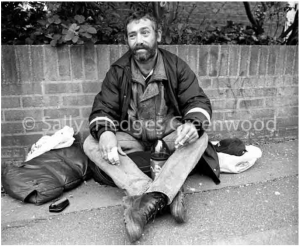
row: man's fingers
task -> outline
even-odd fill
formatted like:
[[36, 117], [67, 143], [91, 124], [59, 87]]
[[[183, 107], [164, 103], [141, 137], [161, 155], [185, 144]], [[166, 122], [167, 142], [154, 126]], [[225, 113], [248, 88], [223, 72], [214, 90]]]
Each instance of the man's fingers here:
[[182, 130], [181, 128], [181, 132], [179, 132], [178, 127], [177, 132], [178, 136], [176, 140], [175, 141], [175, 147], [177, 148], [184, 145], [194, 142], [196, 139], [197, 141], [198, 135], [197, 131], [194, 126], [195, 125], [189, 124], [184, 124]]
[[177, 129], [177, 136], [179, 136], [182, 130], [183, 126], [184, 125], [180, 125]]
[[178, 127], [177, 130], [177, 137], [175, 141], [175, 145], [179, 145], [177, 144], [183, 145], [184, 141], [183, 139], [184, 139], [187, 132], [187, 129], [183, 127], [182, 126], [182, 125]]
[[189, 141], [192, 137], [193, 133], [192, 133], [189, 131], [190, 132], [186, 133], [182, 140], [183, 144], [185, 143], [189, 143]]
[[107, 161], [108, 161], [108, 154], [106, 153], [103, 154], [103, 159]]
[[107, 160], [108, 156], [107, 158], [107, 152], [106, 151], [102, 149], [101, 151], [100, 149], [100, 154], [103, 159], [106, 160]]
[[111, 163], [111, 148], [107, 147], [104, 151], [104, 155], [103, 158], [107, 161]]
[[102, 158], [104, 158], [104, 152], [103, 148], [99, 145], [99, 151]]
[[193, 143], [194, 142], [198, 139], [198, 135], [196, 135], [190, 139], [189, 142], [189, 143]]
[[193, 130], [191, 131], [186, 135], [187, 139], [186, 138], [185, 143], [192, 143], [194, 141], [198, 138], [198, 133], [195, 131]]
[[114, 165], [117, 164], [119, 164], [119, 160], [118, 149], [117, 147], [112, 147], [114, 148], [108, 148], [100, 150], [101, 155], [103, 159], [110, 163]]
[[190, 138], [194, 137], [193, 136], [193, 132], [192, 130], [188, 128], [184, 128], [182, 132], [181, 132], [179, 137], [177, 139], [177, 143], [181, 145], [185, 145], [184, 144], [189, 142]]
[[108, 154], [108, 161], [112, 164], [114, 165], [119, 164], [119, 160], [118, 149], [119, 148], [115, 147], [113, 148], [112, 148], [110, 152]]
[[112, 155], [112, 154], [113, 153], [109, 152], [107, 154], [107, 161], [111, 163], [112, 163], [112, 157], [113, 159]]

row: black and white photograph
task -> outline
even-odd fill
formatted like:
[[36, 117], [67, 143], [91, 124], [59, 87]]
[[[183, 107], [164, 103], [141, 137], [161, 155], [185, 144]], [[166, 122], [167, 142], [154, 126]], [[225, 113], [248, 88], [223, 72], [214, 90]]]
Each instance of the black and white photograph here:
[[1, 1], [1, 245], [299, 245], [298, 220], [299, 183], [298, 178], [299, 149], [298, 25], [298, 1], [192, 1]]

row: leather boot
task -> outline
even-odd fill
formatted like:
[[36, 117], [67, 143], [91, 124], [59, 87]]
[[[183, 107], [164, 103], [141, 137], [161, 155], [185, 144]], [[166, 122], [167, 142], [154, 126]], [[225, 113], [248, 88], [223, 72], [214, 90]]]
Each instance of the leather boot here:
[[167, 198], [164, 194], [157, 192], [153, 192], [137, 196], [131, 196], [125, 197], [123, 201], [125, 210], [124, 209], [124, 214], [125, 228], [130, 241], [133, 242], [137, 241], [142, 235], [145, 226], [151, 219], [155, 218], [156, 214], [160, 211], [166, 206], [167, 202]]
[[181, 188], [175, 197], [170, 205], [170, 210], [171, 214], [178, 223], [183, 223], [187, 221], [187, 211], [185, 203], [184, 193], [183, 188]]

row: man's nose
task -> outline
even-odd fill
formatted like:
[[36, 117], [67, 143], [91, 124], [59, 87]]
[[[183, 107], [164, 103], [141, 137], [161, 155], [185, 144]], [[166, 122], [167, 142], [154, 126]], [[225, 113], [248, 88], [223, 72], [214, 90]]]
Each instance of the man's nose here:
[[142, 35], [138, 34], [137, 35], [137, 44], [143, 44], [143, 39]]

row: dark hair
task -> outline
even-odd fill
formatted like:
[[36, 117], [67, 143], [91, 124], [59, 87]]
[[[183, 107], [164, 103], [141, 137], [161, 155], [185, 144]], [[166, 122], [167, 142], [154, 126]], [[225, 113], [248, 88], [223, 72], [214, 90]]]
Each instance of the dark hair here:
[[127, 37], [127, 25], [131, 22], [135, 20], [146, 19], [148, 19], [154, 23], [154, 29], [155, 33], [157, 33], [159, 28], [160, 28], [159, 24], [157, 20], [152, 14], [152, 13], [140, 11], [136, 12], [134, 12], [129, 15], [126, 20], [125, 23], [124, 32], [125, 30], [125, 37]]

